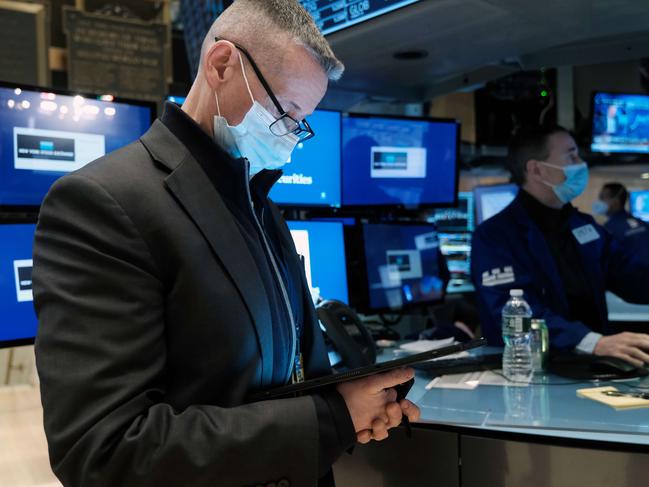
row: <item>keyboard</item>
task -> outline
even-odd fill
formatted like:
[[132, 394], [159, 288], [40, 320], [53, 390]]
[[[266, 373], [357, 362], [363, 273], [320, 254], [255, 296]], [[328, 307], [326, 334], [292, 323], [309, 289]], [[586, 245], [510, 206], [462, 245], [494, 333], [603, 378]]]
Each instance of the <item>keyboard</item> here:
[[489, 354], [451, 359], [439, 359], [420, 363], [413, 365], [414, 368], [422, 371], [432, 376], [436, 376], [471, 372], [485, 370], [500, 369], [502, 366], [502, 353]]

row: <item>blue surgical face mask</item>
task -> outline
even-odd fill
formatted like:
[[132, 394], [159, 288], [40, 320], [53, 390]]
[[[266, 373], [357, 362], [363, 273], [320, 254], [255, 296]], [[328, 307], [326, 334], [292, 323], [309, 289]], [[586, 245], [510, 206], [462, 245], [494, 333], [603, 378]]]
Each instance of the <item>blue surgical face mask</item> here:
[[541, 161], [541, 164], [558, 169], [563, 170], [566, 179], [561, 183], [557, 184], [552, 184], [543, 180], [543, 183], [552, 188], [555, 194], [562, 203], [566, 204], [575, 199], [582, 194], [588, 185], [589, 177], [588, 165], [584, 162], [565, 166], [560, 166]]
[[609, 204], [601, 200], [598, 200], [593, 203], [592, 207], [592, 211], [594, 215], [606, 215], [610, 209]]
[[248, 92], [252, 102], [252, 106], [241, 122], [235, 126], [230, 126], [225, 118], [221, 116], [218, 96], [215, 92], [217, 114], [214, 118], [214, 141], [235, 157], [244, 157], [250, 162], [250, 177], [265, 169], [279, 169], [289, 162], [291, 154], [299, 140], [297, 136], [291, 133], [281, 136], [274, 135], [270, 130], [270, 125], [276, 121], [273, 115], [255, 100], [250, 89], [243, 62], [240, 55], [241, 68]]

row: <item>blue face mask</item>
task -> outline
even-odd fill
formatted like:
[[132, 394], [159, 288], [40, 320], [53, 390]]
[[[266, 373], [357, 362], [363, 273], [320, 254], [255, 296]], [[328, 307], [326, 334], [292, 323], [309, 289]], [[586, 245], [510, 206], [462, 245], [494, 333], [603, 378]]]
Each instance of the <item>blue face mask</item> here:
[[300, 139], [292, 133], [281, 136], [277, 136], [270, 131], [270, 125], [275, 122], [275, 118], [262, 105], [255, 101], [250, 88], [241, 56], [240, 57], [241, 69], [252, 104], [251, 108], [240, 123], [236, 126], [230, 126], [225, 118], [221, 116], [218, 95], [215, 94], [217, 109], [217, 114], [214, 118], [214, 140], [234, 157], [244, 157], [249, 161], [251, 177], [264, 169], [279, 169], [290, 161], [291, 154]]
[[598, 200], [593, 203], [592, 207], [592, 211], [594, 215], [598, 215], [602, 216], [607, 214], [610, 208], [608, 203], [605, 202], [601, 200]]
[[541, 164], [561, 170], [565, 173], [565, 180], [559, 184], [552, 184], [544, 181], [544, 184], [552, 188], [555, 194], [562, 203], [566, 204], [580, 196], [587, 187], [589, 179], [589, 173], [588, 166], [585, 162], [564, 166], [560, 166], [544, 162]]

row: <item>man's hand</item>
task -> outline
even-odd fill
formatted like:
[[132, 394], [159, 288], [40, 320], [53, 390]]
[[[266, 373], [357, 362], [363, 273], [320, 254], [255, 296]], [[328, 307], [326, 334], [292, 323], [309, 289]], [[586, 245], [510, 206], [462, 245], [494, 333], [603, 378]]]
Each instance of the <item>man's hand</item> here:
[[649, 362], [649, 354], [645, 353], [649, 350], [649, 335], [638, 333], [624, 332], [615, 335], [602, 337], [597, 343], [593, 351], [595, 355], [616, 357], [624, 360], [636, 367], [640, 367]]
[[397, 426], [401, 423], [402, 417], [405, 414], [411, 422], [418, 421], [420, 414], [419, 408], [411, 402], [404, 399], [397, 403], [396, 401], [397, 393], [394, 387], [406, 382], [414, 377], [414, 371], [410, 369], [400, 369], [344, 383], [338, 384], [337, 389], [344, 399], [353, 422], [358, 442], [367, 443], [372, 439], [380, 441], [388, 437], [388, 430]]

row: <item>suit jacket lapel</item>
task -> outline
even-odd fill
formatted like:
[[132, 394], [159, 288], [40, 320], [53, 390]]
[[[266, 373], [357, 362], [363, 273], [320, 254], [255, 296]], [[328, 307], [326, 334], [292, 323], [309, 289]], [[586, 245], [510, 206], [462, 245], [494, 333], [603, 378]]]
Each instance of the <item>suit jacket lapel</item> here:
[[226, 270], [239, 292], [248, 310], [256, 331], [262, 359], [262, 385], [270, 384], [272, 379], [273, 351], [273, 340], [271, 316], [268, 301], [264, 293], [264, 288], [255, 261], [248, 251], [248, 247], [231, 213], [199, 164], [186, 148], [161, 122], [156, 121], [150, 130], [140, 139], [153, 158], [173, 171], [165, 180], [165, 184], [199, 229]]

